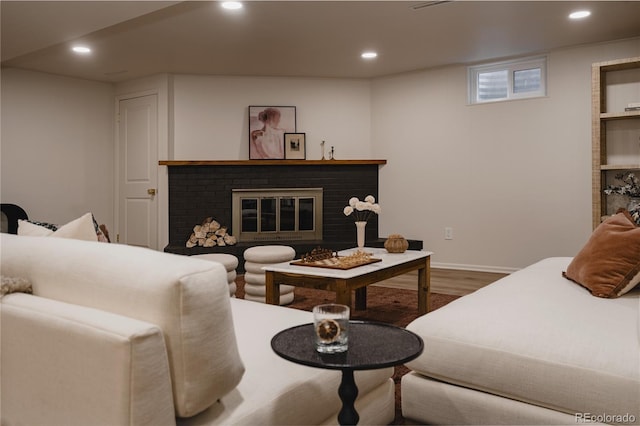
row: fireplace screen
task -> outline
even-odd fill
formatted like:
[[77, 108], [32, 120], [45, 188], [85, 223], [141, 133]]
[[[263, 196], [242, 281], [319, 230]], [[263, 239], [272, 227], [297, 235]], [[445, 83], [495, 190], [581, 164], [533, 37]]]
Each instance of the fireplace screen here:
[[240, 241], [314, 240], [322, 240], [322, 188], [279, 188], [277, 189], [240, 189], [232, 191], [233, 209], [233, 218], [232, 222], [233, 234]]

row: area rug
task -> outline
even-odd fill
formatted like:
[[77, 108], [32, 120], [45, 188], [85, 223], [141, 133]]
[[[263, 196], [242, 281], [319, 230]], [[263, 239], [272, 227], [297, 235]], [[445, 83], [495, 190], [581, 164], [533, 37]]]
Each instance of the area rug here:
[[[367, 309], [363, 311], [352, 310], [351, 315], [352, 319], [376, 321], [392, 324], [403, 328], [419, 316], [417, 304], [417, 290], [398, 289], [389, 287], [369, 286], [367, 290]], [[294, 301], [286, 307], [300, 310], [311, 311], [314, 306], [325, 303], [333, 303], [335, 299], [335, 293], [329, 291], [296, 287], [294, 291]], [[393, 378], [396, 389], [395, 409], [396, 413], [393, 425], [405, 425], [401, 412], [401, 400], [400, 383], [402, 376], [410, 371], [404, 366], [396, 366]], [[431, 293], [431, 311], [446, 305], [461, 296]], [[236, 298], [244, 298], [244, 278], [239, 275], [236, 280], [237, 287]]]

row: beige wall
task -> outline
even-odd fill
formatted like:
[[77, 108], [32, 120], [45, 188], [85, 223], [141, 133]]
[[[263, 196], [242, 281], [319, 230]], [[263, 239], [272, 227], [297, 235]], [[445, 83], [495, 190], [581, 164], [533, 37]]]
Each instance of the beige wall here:
[[1, 165], [1, 199], [3, 203], [11, 203], [21, 205], [32, 219], [62, 224], [76, 218], [89, 211], [93, 212], [97, 220], [113, 230], [114, 176], [113, 87], [109, 84], [69, 78], [14, 69], [3, 69], [1, 76], [1, 143], [0, 147]]
[[[546, 98], [470, 106], [466, 102], [466, 67], [455, 66], [370, 80], [192, 76], [155, 76], [115, 86], [12, 69], [2, 71], [2, 202], [14, 202], [25, 206], [33, 218], [62, 222], [90, 209], [106, 224], [113, 223], [114, 187], [114, 114], [116, 97], [151, 90], [160, 93], [161, 159], [247, 159], [248, 153], [246, 112], [248, 105], [296, 105], [299, 131], [307, 133], [308, 159], [320, 159], [320, 140], [336, 147], [337, 159], [382, 158], [389, 161], [381, 170], [381, 236], [396, 233], [424, 241], [425, 249], [434, 251], [433, 265], [486, 270], [512, 271], [547, 256], [572, 256], [590, 235], [591, 174], [590, 67], [592, 62], [640, 55], [640, 39], [554, 51], [549, 55], [548, 94]], [[160, 241], [166, 241], [166, 218], [161, 210]], [[166, 167], [160, 167], [161, 191], [166, 191]], [[444, 227], [453, 227], [454, 240], [444, 241]]]
[[248, 105], [296, 106], [297, 131], [306, 133], [307, 159], [321, 159], [320, 142], [325, 139], [327, 152], [334, 145], [337, 159], [371, 158], [370, 113], [370, 81], [364, 80], [287, 78], [232, 77], [176, 75], [174, 79], [174, 140], [175, 160], [219, 159], [224, 160], [248, 159]]
[[[424, 241], [426, 249], [434, 251], [433, 261], [436, 265], [500, 271], [523, 267], [547, 256], [573, 256], [591, 234], [591, 63], [640, 55], [640, 38], [627, 41], [555, 51], [548, 55], [548, 96], [543, 98], [467, 106], [466, 67], [456, 66], [373, 80], [372, 90], [372, 142], [374, 156], [387, 159], [388, 163], [381, 171], [381, 196], [384, 212], [381, 218], [381, 234], [398, 233]], [[444, 240], [444, 227], [453, 227], [454, 240]]]

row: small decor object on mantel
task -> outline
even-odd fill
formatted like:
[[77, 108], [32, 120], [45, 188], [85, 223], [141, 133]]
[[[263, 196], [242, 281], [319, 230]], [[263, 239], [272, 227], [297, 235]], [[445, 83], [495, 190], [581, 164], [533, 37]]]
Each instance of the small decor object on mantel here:
[[400, 234], [391, 234], [387, 239], [384, 244], [384, 248], [390, 253], [404, 253], [408, 249], [409, 245], [408, 241]]
[[305, 133], [284, 133], [285, 153], [285, 159], [289, 160], [290, 159], [306, 159], [306, 143], [305, 139], [306, 135]]
[[375, 202], [375, 198], [371, 195], [368, 195], [363, 202], [356, 197], [350, 198], [349, 203], [343, 210], [344, 216], [349, 216], [353, 214], [357, 231], [357, 245], [360, 250], [365, 246], [365, 230], [368, 219], [374, 214], [380, 214], [381, 208], [379, 204]]

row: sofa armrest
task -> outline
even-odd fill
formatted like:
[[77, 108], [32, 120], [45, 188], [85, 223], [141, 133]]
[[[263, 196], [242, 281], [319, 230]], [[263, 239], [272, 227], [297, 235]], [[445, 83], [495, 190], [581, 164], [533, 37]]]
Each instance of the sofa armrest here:
[[176, 416], [189, 417], [205, 410], [236, 387], [245, 372], [237, 345], [232, 318], [227, 273], [222, 264], [143, 248], [119, 244], [106, 244], [62, 238], [19, 236], [0, 233], [0, 268], [4, 275], [25, 278], [31, 282], [34, 295], [125, 316], [157, 325], [163, 332], [168, 355]]
[[11, 294], [2, 298], [0, 306], [1, 390], [2, 424], [82, 424], [155, 425], [176, 424], [166, 348], [162, 331], [153, 324], [102, 311], [25, 294]]

